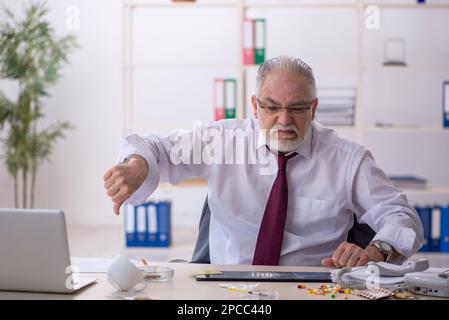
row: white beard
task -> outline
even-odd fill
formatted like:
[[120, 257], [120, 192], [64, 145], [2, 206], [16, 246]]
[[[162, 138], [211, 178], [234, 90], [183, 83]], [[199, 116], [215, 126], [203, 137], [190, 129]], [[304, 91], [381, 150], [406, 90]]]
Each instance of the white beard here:
[[[299, 147], [302, 143], [304, 139], [301, 135], [298, 129], [293, 125], [285, 126], [279, 125], [275, 125], [270, 131], [269, 137], [267, 137], [267, 144], [270, 149], [274, 151], [283, 153], [287, 153], [294, 150]], [[278, 139], [278, 133], [277, 135], [278, 130], [290, 130], [295, 131], [296, 135], [297, 135], [296, 139], [291, 140], [289, 139]]]

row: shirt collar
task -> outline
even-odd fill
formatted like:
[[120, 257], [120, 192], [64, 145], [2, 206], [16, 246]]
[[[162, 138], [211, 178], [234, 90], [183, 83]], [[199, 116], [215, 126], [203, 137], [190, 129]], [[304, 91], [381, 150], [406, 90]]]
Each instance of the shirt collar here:
[[[308, 131], [305, 136], [304, 140], [297, 148], [286, 154], [287, 155], [291, 154], [291, 153], [295, 152], [303, 156], [307, 159], [310, 159], [312, 152], [312, 140], [314, 129], [314, 122], [312, 119], [312, 122]], [[260, 128], [259, 123], [257, 119], [254, 119], [256, 128], [257, 128], [258, 133], [257, 146], [259, 148], [268, 144], [266, 142], [266, 137], [262, 132]]]

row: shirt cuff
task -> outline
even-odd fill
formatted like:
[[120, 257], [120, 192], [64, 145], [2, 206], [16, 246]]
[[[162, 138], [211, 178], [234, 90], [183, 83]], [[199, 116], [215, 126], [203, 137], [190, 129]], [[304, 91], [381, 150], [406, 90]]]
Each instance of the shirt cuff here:
[[126, 138], [126, 144], [118, 160], [119, 164], [126, 160], [125, 159], [134, 154], [144, 158], [148, 167], [148, 174], [142, 185], [126, 200], [127, 203], [136, 206], [145, 203], [148, 198], [156, 189], [160, 180], [160, 173], [157, 160], [146, 143], [142, 138], [136, 135], [131, 135]]
[[[386, 258], [385, 262], [389, 263], [396, 264], [400, 265], [404, 263], [408, 258], [401, 254], [392, 246], [393, 250], [393, 252], [390, 256]], [[369, 246], [374, 246], [374, 245], [378, 240], [374, 240], [370, 242]], [[389, 242], [382, 240], [381, 241], [389, 243]]]
[[382, 229], [378, 231], [374, 238], [372, 239], [371, 243], [377, 241], [384, 241], [390, 244], [399, 255], [392, 258], [389, 262], [395, 261], [402, 262], [413, 255], [415, 252], [416, 234], [412, 229], [408, 228], [393, 226], [385, 225]]

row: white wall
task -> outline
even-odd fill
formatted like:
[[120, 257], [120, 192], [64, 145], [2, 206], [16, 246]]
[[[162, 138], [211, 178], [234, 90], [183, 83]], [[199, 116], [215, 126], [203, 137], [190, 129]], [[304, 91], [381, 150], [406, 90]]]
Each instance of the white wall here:
[[[116, 159], [122, 135], [121, 50], [121, 0], [80, 0], [74, 1], [52, 0], [48, 2], [50, 10], [49, 19], [59, 35], [66, 34], [66, 11], [69, 6], [79, 7], [80, 17], [80, 30], [73, 30], [81, 47], [70, 56], [70, 64], [64, 67], [62, 80], [51, 90], [52, 96], [45, 104], [46, 121], [42, 125], [60, 120], [70, 121], [76, 128], [68, 132], [66, 139], [57, 143], [51, 163], [47, 163], [42, 166], [38, 177], [36, 207], [44, 207], [61, 208], [65, 210], [68, 222], [74, 224], [117, 224], [120, 220], [113, 216], [110, 203], [103, 190], [102, 176], [107, 169]], [[0, 207], [13, 206], [11, 179], [6, 175], [2, 164], [0, 174], [2, 189], [0, 196]], [[19, 10], [25, 1], [1, 0], [3, 4], [14, 10]]]
[[[449, 44], [446, 33], [449, 28], [449, 8], [391, 7], [393, 3], [404, 5], [417, 5], [415, 0], [380, 1], [388, 6], [379, 6], [379, 29], [359, 29], [357, 6], [335, 8], [331, 6], [287, 7], [252, 7], [245, 13], [252, 18], [265, 18], [267, 22], [267, 58], [283, 54], [299, 57], [311, 65], [314, 70], [318, 88], [332, 86], [356, 87], [361, 92], [358, 107], [363, 106], [359, 125], [372, 128], [378, 122], [440, 128], [442, 120], [442, 82], [449, 79]], [[239, 31], [236, 27], [239, 17], [237, 8], [153, 8], [137, 8], [133, 26], [135, 34], [133, 52], [133, 58], [135, 63], [133, 120], [137, 122], [136, 128], [143, 132], [153, 131], [167, 132], [169, 128], [180, 126], [188, 127], [193, 120], [209, 120], [213, 119], [211, 106], [213, 78], [222, 77], [237, 77], [236, 69], [231, 66], [239, 63], [240, 53], [238, 49]], [[399, 130], [386, 131], [367, 130], [359, 141], [366, 145], [373, 153], [378, 164], [389, 175], [405, 175], [412, 174], [427, 178], [431, 186], [449, 186], [449, 170], [446, 164], [449, 153], [449, 131], [434, 130], [425, 131]], [[406, 60], [408, 67], [383, 67], [384, 43], [388, 38], [403, 38], [406, 42]], [[247, 114], [251, 114], [250, 98], [255, 81], [257, 66], [246, 69], [246, 94]], [[287, 0], [286, 3], [356, 3], [357, 1], [320, 0], [306, 1]], [[433, 198], [449, 202], [448, 193], [442, 196], [429, 194], [426, 199], [418, 201], [429, 201]], [[358, 57], [364, 66], [360, 83], [358, 77]], [[362, 52], [359, 57], [358, 40], [360, 31], [363, 35]], [[354, 132], [343, 130], [342, 134], [352, 139], [358, 138]], [[430, 4], [449, 4], [447, 0], [426, 1]], [[195, 68], [190, 65], [204, 65]], [[162, 106], [167, 109], [160, 113]], [[362, 16], [361, 26], [365, 26]]]
[[[122, 102], [122, 0], [49, 0], [49, 19], [59, 36], [67, 33], [68, 9], [75, 7], [79, 9], [80, 17], [80, 29], [71, 31], [77, 36], [80, 47], [70, 57], [70, 64], [64, 68], [62, 80], [51, 90], [52, 97], [47, 100], [45, 108], [46, 119], [42, 125], [60, 120], [71, 122], [75, 128], [67, 133], [67, 137], [56, 145], [51, 163], [44, 163], [39, 172], [37, 190], [36, 207], [61, 208], [65, 211], [68, 223], [74, 225], [117, 225], [122, 223], [122, 218], [117, 218], [112, 212], [111, 203], [104, 190], [102, 177], [108, 168], [114, 164], [121, 148], [124, 129]], [[182, 188], [174, 190], [165, 188], [157, 191], [153, 196], [154, 199], [172, 199], [174, 215], [173, 225], [196, 226], [207, 190], [203, 188], [188, 189]], [[13, 184], [2, 163], [0, 167], [0, 207], [13, 207]], [[20, 13], [23, 4], [28, 1], [2, 0], [2, 4]], [[14, 97], [16, 89], [13, 83], [1, 81], [1, 88], [8, 96]]]
[[[49, 0], [50, 20], [59, 34], [66, 34], [66, 10], [70, 5], [80, 8], [80, 29], [74, 31], [81, 46], [70, 58], [70, 63], [63, 71], [64, 76], [52, 90], [52, 97], [47, 101], [45, 110], [48, 124], [58, 120], [69, 120], [77, 129], [68, 132], [67, 138], [56, 145], [52, 162], [41, 167], [38, 179], [37, 207], [64, 208], [69, 224], [115, 225], [123, 221], [112, 214], [111, 204], [103, 189], [102, 175], [115, 161], [121, 146], [123, 132], [122, 87], [122, 0]], [[136, 63], [187, 63], [236, 64], [239, 57], [236, 47], [236, 9], [227, 9], [221, 12], [213, 8], [204, 8], [197, 12], [160, 9], [147, 17], [139, 13], [136, 17]], [[258, 9], [249, 10], [249, 15], [269, 18], [268, 44], [267, 55], [288, 54], [302, 57], [315, 68], [318, 84], [356, 85], [355, 69], [343, 68], [327, 69], [321, 66], [336, 64], [353, 65], [356, 56], [354, 43], [355, 13], [352, 9], [342, 9], [335, 13], [310, 8], [306, 13], [294, 9]], [[212, 78], [235, 76], [235, 69], [222, 68], [204, 70], [192, 68], [143, 70], [136, 72], [135, 99], [139, 121], [143, 122], [138, 132], [166, 132], [170, 126], [188, 126], [192, 118], [212, 119], [212, 112], [206, 113], [212, 100]], [[365, 115], [368, 124], [378, 120], [401, 121], [404, 110], [409, 113], [406, 121], [438, 126], [440, 122], [440, 81], [444, 78], [449, 79], [449, 69], [439, 70], [426, 83], [413, 68], [400, 76], [397, 69], [385, 74], [381, 68], [374, 68], [364, 79], [373, 91], [365, 92], [366, 105], [372, 109]], [[449, 172], [446, 165], [449, 147], [448, 133], [424, 134], [407, 135], [400, 133], [391, 136], [387, 133], [369, 135], [365, 141], [373, 151], [375, 157], [388, 174], [413, 173], [430, 178], [431, 184], [449, 185]], [[434, 35], [440, 35], [447, 25], [449, 9], [434, 15], [430, 9], [424, 14], [403, 15], [391, 10], [384, 15], [384, 26], [393, 28], [392, 35], [399, 36], [404, 33], [411, 50], [426, 39], [426, 50], [417, 49], [418, 55], [408, 54], [409, 62], [449, 64], [449, 42], [432, 40]], [[196, 226], [206, 191], [204, 187], [157, 190], [155, 197], [173, 199], [174, 225]], [[378, 46], [389, 33], [384, 28], [369, 36], [367, 63], [378, 64], [382, 51]], [[12, 181], [0, 164], [0, 207], [13, 206]], [[26, 1], [2, 0], [4, 4], [16, 10]], [[0, 81], [1, 88], [10, 95], [14, 95], [14, 85]], [[385, 79], [399, 86], [393, 91]], [[421, 101], [431, 101], [424, 112]], [[409, 97], [410, 91], [420, 96], [416, 99]], [[176, 112], [182, 107], [190, 112]], [[393, 106], [383, 101], [396, 101]], [[254, 81], [248, 79], [248, 89]], [[255, 69], [247, 74], [255, 76]], [[439, 29], [433, 30], [436, 21]]]

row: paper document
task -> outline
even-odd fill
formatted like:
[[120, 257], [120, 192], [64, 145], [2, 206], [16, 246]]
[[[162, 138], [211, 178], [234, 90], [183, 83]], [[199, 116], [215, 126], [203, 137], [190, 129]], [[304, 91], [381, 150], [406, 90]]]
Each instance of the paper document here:
[[99, 258], [77, 257], [71, 257], [71, 261], [72, 267], [74, 266], [78, 267], [78, 270], [71, 269], [75, 271], [82, 273], [106, 273], [108, 269], [111, 264], [113, 259], [105, 258]]

